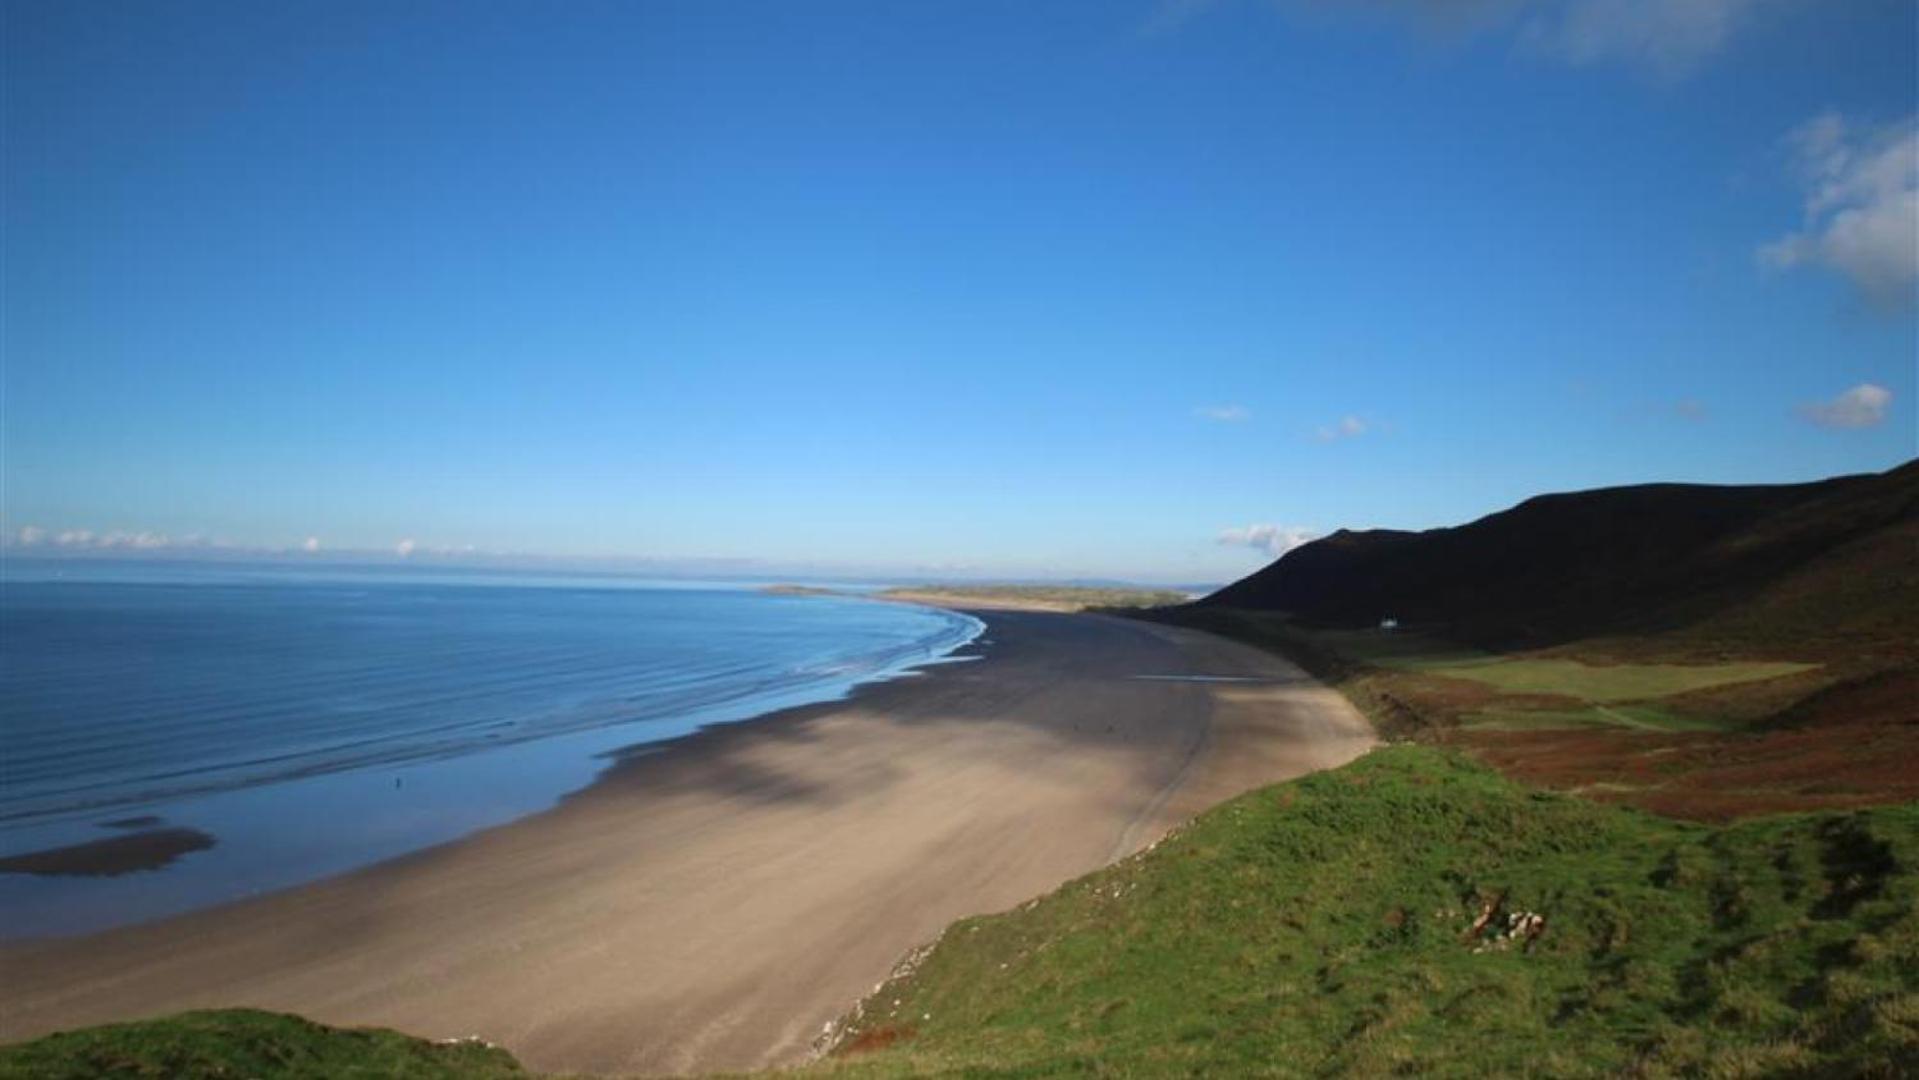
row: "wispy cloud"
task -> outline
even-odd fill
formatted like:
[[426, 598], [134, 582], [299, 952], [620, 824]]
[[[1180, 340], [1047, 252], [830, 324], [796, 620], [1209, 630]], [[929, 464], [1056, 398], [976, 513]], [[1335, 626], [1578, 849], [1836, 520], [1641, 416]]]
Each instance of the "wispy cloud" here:
[[1252, 415], [1251, 410], [1239, 404], [1223, 404], [1225, 405], [1205, 406], [1194, 410], [1196, 416], [1202, 419], [1220, 423], [1238, 423], [1248, 421]]
[[1305, 527], [1270, 524], [1254, 524], [1248, 526], [1224, 529], [1217, 537], [1217, 543], [1226, 546], [1242, 546], [1262, 550], [1275, 557], [1279, 556], [1315, 538], [1318, 533]]
[[50, 547], [76, 551], [87, 550], [103, 551], [126, 550], [149, 551], [175, 546], [174, 541], [164, 534], [147, 531], [119, 531], [97, 532], [87, 529], [65, 529], [54, 531], [35, 525], [26, 525], [19, 528], [11, 539], [14, 547]]
[[1314, 438], [1321, 442], [1330, 442], [1357, 437], [1366, 433], [1369, 429], [1368, 423], [1355, 415], [1346, 415], [1334, 423], [1321, 426], [1314, 431]]
[[[1529, 55], [1574, 65], [1622, 64], [1667, 77], [1682, 76], [1719, 51], [1761, 10], [1804, 0], [1277, 0], [1276, 7], [1299, 14], [1377, 16], [1382, 14], [1407, 20], [1423, 31], [1453, 37], [1485, 32], [1509, 35], [1517, 49]], [[1162, 0], [1144, 27], [1147, 33], [1166, 33], [1226, 4], [1228, 0]]]
[[1831, 400], [1804, 404], [1800, 408], [1800, 415], [1810, 422], [1823, 427], [1842, 429], [1857, 429], [1875, 426], [1883, 422], [1893, 396], [1890, 390], [1876, 384], [1862, 383], [1843, 392]]
[[0, 533], [0, 547], [12, 550], [36, 549], [45, 553], [83, 555], [140, 552], [192, 558], [312, 556], [335, 558], [378, 558], [382, 556], [417, 559], [455, 559], [548, 558], [536, 553], [487, 550], [473, 545], [429, 546], [409, 538], [383, 549], [327, 547], [318, 536], [308, 536], [287, 545], [247, 545], [197, 533], [174, 535], [152, 531], [123, 530], [103, 531], [77, 527], [55, 529], [35, 524], [26, 524]]
[[1672, 407], [1672, 413], [1682, 420], [1695, 422], [1702, 421], [1707, 417], [1707, 409], [1704, 403], [1697, 399], [1687, 398], [1675, 402]]
[[1846, 275], [1873, 304], [1882, 308], [1909, 309], [1915, 305], [1915, 284], [1919, 282], [1919, 115], [1878, 127], [1860, 125], [1830, 111], [1795, 129], [1785, 140], [1794, 172], [1806, 190], [1802, 228], [1758, 248], [1761, 263], [1782, 270], [1807, 265], [1825, 266]]
[[1152, 12], [1140, 27], [1140, 33], [1147, 35], [1167, 33], [1175, 30], [1216, 5], [1219, 0], [1159, 0]]
[[1693, 70], [1704, 60], [1722, 50], [1734, 34], [1761, 8], [1777, 5], [1785, 0], [1561, 0], [1529, 4], [1520, 29], [1520, 43], [1528, 50], [1578, 65], [1618, 62], [1639, 66], [1666, 77], [1677, 77]]

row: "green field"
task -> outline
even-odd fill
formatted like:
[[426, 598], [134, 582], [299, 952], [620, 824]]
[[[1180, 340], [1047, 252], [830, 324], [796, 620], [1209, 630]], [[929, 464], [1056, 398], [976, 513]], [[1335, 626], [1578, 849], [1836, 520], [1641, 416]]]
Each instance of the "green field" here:
[[[1820, 664], [1772, 659], [1718, 660], [1679, 655], [1668, 661], [1656, 656], [1629, 664], [1592, 650], [1564, 646], [1547, 655], [1491, 653], [1419, 632], [1309, 629], [1276, 614], [1221, 609], [1185, 609], [1170, 616], [1148, 615], [1234, 637], [1290, 656], [1354, 700], [1382, 732], [1392, 737], [1424, 737], [1447, 727], [1486, 731], [1531, 731], [1611, 728], [1653, 732], [1735, 731], [1747, 728], [1818, 688], [1829, 676]], [[1729, 700], [1726, 691], [1739, 691], [1740, 701]]]
[[1646, 700], [1720, 686], [1768, 679], [1814, 670], [1818, 665], [1787, 662], [1732, 662], [1712, 664], [1622, 664], [1594, 665], [1568, 659], [1508, 659], [1465, 664], [1429, 665], [1422, 668], [1430, 673], [1484, 683], [1509, 693], [1566, 695], [1597, 703], [1608, 703]]
[[1816, 663], [1741, 661], [1706, 663], [1593, 663], [1562, 657], [1507, 657], [1466, 647], [1421, 634], [1373, 631], [1319, 631], [1313, 635], [1324, 645], [1349, 659], [1390, 669], [1477, 681], [1508, 693], [1564, 695], [1598, 703], [1641, 701], [1709, 688], [1769, 679], [1817, 669]]
[[[1435, 749], [1405, 746], [1379, 751], [1346, 768], [1252, 793], [1216, 808], [1150, 852], [1089, 876], [1013, 913], [961, 921], [913, 971], [870, 997], [836, 1058], [817, 1068], [846, 1075], [1382, 1075], [1907, 1075], [1919, 1059], [1919, 807], [1766, 819], [1716, 829], [1527, 789]], [[1495, 928], [1522, 912], [1544, 915], [1544, 931], [1531, 941], [1470, 929], [1490, 902]]]

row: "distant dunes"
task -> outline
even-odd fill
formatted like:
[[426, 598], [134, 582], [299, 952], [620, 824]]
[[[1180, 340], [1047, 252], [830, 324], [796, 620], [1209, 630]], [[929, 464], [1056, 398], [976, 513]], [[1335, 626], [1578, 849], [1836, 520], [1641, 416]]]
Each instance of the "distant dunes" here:
[[1387, 617], [1442, 629], [1450, 638], [1501, 647], [1545, 645], [1599, 634], [1658, 632], [1707, 623], [1717, 636], [1753, 641], [1807, 633], [1826, 638], [1838, 633], [1874, 639], [1902, 632], [1919, 604], [1919, 460], [1889, 471], [1794, 485], [1742, 486], [1654, 484], [1539, 496], [1466, 525], [1418, 532], [1344, 530], [1296, 549], [1265, 569], [1201, 599], [1199, 606], [1285, 612], [1309, 624], [1331, 627], [1368, 627]]

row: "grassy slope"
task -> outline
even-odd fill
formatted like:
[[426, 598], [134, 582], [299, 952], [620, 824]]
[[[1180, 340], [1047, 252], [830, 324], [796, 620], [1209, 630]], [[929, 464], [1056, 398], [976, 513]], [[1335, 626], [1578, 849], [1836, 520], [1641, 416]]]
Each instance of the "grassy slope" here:
[[104, 1077], [205, 1078], [279, 1077], [284, 1078], [400, 1078], [406, 1080], [469, 1078], [476, 1080], [526, 1076], [507, 1052], [472, 1042], [437, 1044], [382, 1029], [334, 1029], [296, 1017], [252, 1010], [193, 1011], [155, 1020], [101, 1026], [52, 1035], [26, 1043], [0, 1047], [0, 1077], [39, 1080], [59, 1080]]
[[[1440, 749], [1396, 746], [1335, 771], [1245, 795], [1206, 814], [1159, 846], [1011, 913], [958, 922], [913, 972], [875, 993], [826, 1069], [858, 1076], [957, 1071], [973, 1074], [1144, 1073], [1373, 1073], [1416, 1068], [1454, 1074], [1903, 1074], [1919, 1064], [1919, 806], [1884, 808], [1843, 815], [1778, 817], [1712, 829], [1524, 788]], [[1541, 912], [1547, 927], [1530, 948], [1469, 932], [1484, 903], [1503, 897], [1502, 912]]]

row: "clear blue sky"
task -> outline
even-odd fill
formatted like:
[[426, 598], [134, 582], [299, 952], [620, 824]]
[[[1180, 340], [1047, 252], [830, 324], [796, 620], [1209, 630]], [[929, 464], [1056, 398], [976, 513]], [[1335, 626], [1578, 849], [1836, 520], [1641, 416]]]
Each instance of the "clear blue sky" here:
[[5, 4], [4, 527], [13, 546], [283, 549], [443, 549], [801, 564], [861, 571], [1222, 581], [1259, 566], [1291, 536], [1349, 526], [1427, 527], [1466, 520], [1541, 491], [1658, 480], [1789, 481], [1890, 467], [1915, 455], [1915, 11], [1905, 0], [1508, 0], [1372, 3], [1360, 17], [1315, 2], [1005, 2], [237, 3], [10, 0]]

